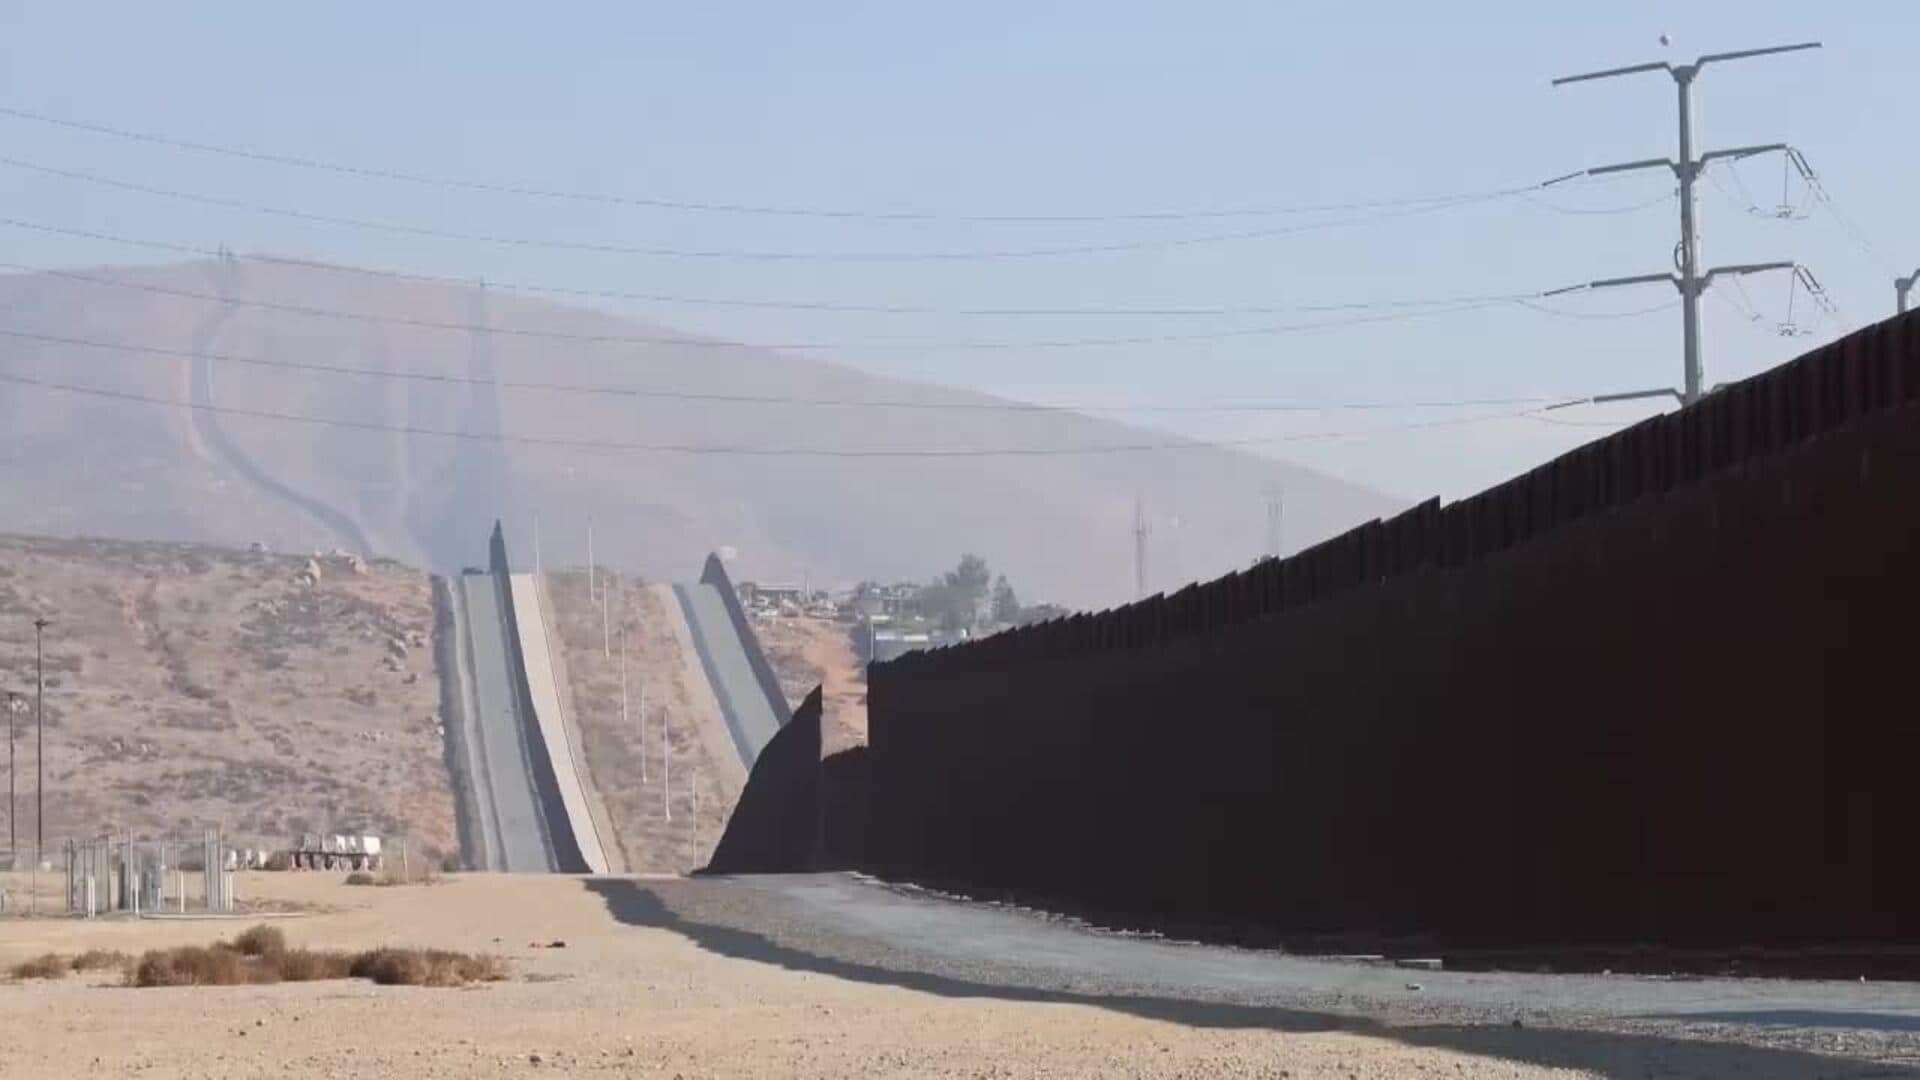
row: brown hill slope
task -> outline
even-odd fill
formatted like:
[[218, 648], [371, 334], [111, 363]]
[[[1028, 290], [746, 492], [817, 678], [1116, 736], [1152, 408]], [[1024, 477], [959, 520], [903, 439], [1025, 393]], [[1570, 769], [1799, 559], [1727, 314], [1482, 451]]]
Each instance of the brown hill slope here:
[[[33, 616], [55, 620], [45, 635], [47, 842], [111, 830], [151, 836], [197, 836], [200, 827], [221, 824], [235, 843], [283, 845], [297, 832], [360, 828], [410, 837], [413, 853], [456, 851], [452, 799], [437, 722], [439, 687], [433, 664], [431, 598], [424, 574], [381, 561], [357, 572], [342, 559], [321, 559], [318, 583], [303, 581], [309, 559], [239, 552], [195, 545], [47, 539], [0, 535], [0, 689], [19, 692], [30, 710], [34, 683]], [[33, 844], [34, 734], [28, 710], [17, 745], [20, 844]]]
[[[360, 546], [419, 565], [446, 568], [475, 560], [490, 519], [504, 516], [518, 556], [529, 553], [537, 514], [548, 546], [580, 562], [590, 515], [600, 558], [663, 581], [683, 576], [713, 548], [734, 547], [743, 578], [924, 578], [974, 550], [1033, 597], [1080, 605], [1108, 604], [1131, 593], [1133, 501], [1142, 495], [1159, 518], [1182, 523], [1155, 538], [1153, 585], [1164, 587], [1245, 564], [1260, 549], [1266, 521], [1262, 493], [1277, 482], [1287, 490], [1289, 537], [1305, 543], [1394, 508], [1383, 495], [1251, 455], [1203, 448], [1159, 453], [941, 459], [772, 457], [562, 449], [309, 425], [105, 399], [0, 383], [1, 466], [0, 519], [16, 530], [263, 543], [284, 551]], [[596, 337], [685, 336], [599, 313], [491, 291], [419, 284], [243, 260], [77, 271], [121, 288], [50, 274], [0, 276], [0, 323], [12, 329], [175, 350], [487, 379], [606, 384], [695, 393], [978, 404], [992, 400], [977, 393], [879, 377], [834, 363], [762, 350], [556, 339], [416, 325], [453, 322]], [[643, 444], [748, 447], [1045, 447], [1166, 441], [1125, 425], [1060, 412], [834, 408], [598, 396], [285, 370], [179, 355], [137, 354], [0, 338], [0, 373], [222, 405], [409, 426]], [[410, 326], [221, 302], [221, 296], [413, 321]]]

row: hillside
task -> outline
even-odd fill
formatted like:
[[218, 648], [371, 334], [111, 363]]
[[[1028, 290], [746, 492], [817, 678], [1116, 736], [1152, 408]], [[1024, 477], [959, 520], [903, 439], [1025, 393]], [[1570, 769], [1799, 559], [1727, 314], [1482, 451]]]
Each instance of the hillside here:
[[[1152, 585], [1165, 588], [1245, 564], [1263, 547], [1266, 490], [1285, 487], [1290, 541], [1304, 544], [1394, 508], [1387, 497], [1304, 470], [1226, 450], [960, 458], [835, 458], [567, 448], [316, 425], [87, 396], [21, 384], [0, 384], [1, 465], [0, 521], [32, 533], [186, 539], [287, 551], [356, 547], [439, 570], [475, 561], [486, 523], [503, 516], [515, 551], [532, 552], [536, 515], [546, 550], [583, 563], [587, 520], [593, 519], [598, 560], [665, 581], [716, 549], [734, 548], [736, 576], [764, 580], [924, 579], [970, 550], [1005, 572], [1028, 597], [1084, 606], [1114, 603], [1132, 592], [1132, 513], [1140, 497], [1161, 522], [1150, 561]], [[0, 276], [0, 307], [11, 330], [172, 351], [117, 351], [9, 337], [0, 341], [0, 373], [201, 404], [417, 428], [660, 446], [745, 448], [1040, 448], [1165, 442], [1167, 437], [1069, 413], [980, 409], [994, 400], [968, 391], [889, 379], [823, 360], [761, 350], [604, 340], [677, 335], [674, 331], [516, 295], [245, 260]], [[654, 391], [973, 406], [959, 409], [851, 408], [579, 394], [496, 386], [494, 380], [619, 386]], [[243, 364], [237, 358], [410, 372], [456, 381], [411, 381]], [[571, 335], [567, 340], [498, 332], [501, 328]], [[492, 334], [422, 324], [491, 326]]]
[[[601, 573], [597, 578], [600, 589], [590, 595], [585, 571], [550, 572], [544, 577], [564, 680], [564, 701], [584, 745], [584, 760], [626, 868], [636, 873], [682, 873], [705, 865], [723, 830], [740, 782], [717, 766], [697, 728], [694, 713], [705, 684], [697, 656], [687, 654], [668, 627], [678, 613], [664, 608], [673, 597], [630, 577]], [[622, 712], [620, 640], [626, 638], [627, 709]], [[662, 728], [674, 761], [662, 769]]]
[[47, 842], [109, 831], [192, 837], [206, 825], [221, 825], [237, 843], [284, 845], [294, 832], [360, 828], [409, 837], [413, 852], [435, 855], [456, 850], [451, 793], [437, 723], [439, 692], [432, 651], [433, 619], [427, 577], [395, 563], [255, 554], [195, 545], [47, 539], [0, 535], [0, 682], [25, 698], [18, 754], [21, 844], [32, 844], [34, 615], [54, 620], [45, 637]]

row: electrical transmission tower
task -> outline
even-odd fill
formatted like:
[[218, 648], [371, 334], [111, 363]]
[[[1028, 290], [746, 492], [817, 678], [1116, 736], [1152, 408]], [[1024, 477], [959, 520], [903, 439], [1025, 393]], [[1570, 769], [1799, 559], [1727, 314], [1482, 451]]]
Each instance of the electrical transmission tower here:
[[1676, 251], [1677, 273], [1651, 274], [1600, 280], [1556, 292], [1666, 281], [1673, 283], [1680, 293], [1683, 310], [1684, 389], [1679, 396], [1684, 405], [1697, 401], [1703, 393], [1704, 375], [1700, 341], [1699, 298], [1715, 277], [1739, 275], [1786, 269], [1802, 276], [1808, 288], [1819, 288], [1800, 266], [1790, 261], [1720, 266], [1701, 272], [1699, 265], [1699, 246], [1694, 183], [1708, 165], [1717, 160], [1734, 160], [1766, 153], [1791, 151], [1785, 143], [1711, 151], [1694, 157], [1691, 100], [1692, 85], [1706, 64], [1821, 47], [1817, 41], [1797, 44], [1704, 55], [1688, 66], [1659, 61], [1553, 79], [1554, 86], [1643, 72], [1666, 71], [1677, 86], [1679, 159], [1655, 158], [1586, 170], [1584, 175], [1599, 175], [1665, 166], [1671, 170], [1680, 184], [1680, 239]]

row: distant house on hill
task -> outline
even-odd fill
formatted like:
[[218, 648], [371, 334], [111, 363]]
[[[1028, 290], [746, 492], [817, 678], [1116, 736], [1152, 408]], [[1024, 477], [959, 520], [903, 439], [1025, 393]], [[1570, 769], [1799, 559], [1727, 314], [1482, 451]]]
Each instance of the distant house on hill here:
[[768, 608], [777, 610], [789, 606], [797, 610], [805, 604], [805, 590], [801, 585], [764, 583], [745, 581], [736, 584], [736, 591], [741, 604], [747, 608]]

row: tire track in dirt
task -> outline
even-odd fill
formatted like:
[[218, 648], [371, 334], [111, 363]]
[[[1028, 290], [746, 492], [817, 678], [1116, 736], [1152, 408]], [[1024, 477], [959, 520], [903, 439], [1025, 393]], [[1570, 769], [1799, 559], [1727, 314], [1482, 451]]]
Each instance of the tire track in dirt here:
[[[209, 354], [215, 341], [232, 316], [232, 307], [224, 304], [195, 327], [191, 347], [189, 383], [192, 429], [197, 437], [195, 448], [203, 458], [217, 459], [258, 490], [308, 514], [346, 546], [363, 557], [373, 557], [372, 545], [358, 523], [345, 513], [272, 477], [235, 442], [225, 429], [215, 408], [215, 363]], [[212, 274], [223, 295], [229, 294], [239, 271], [231, 264], [215, 267]]]

